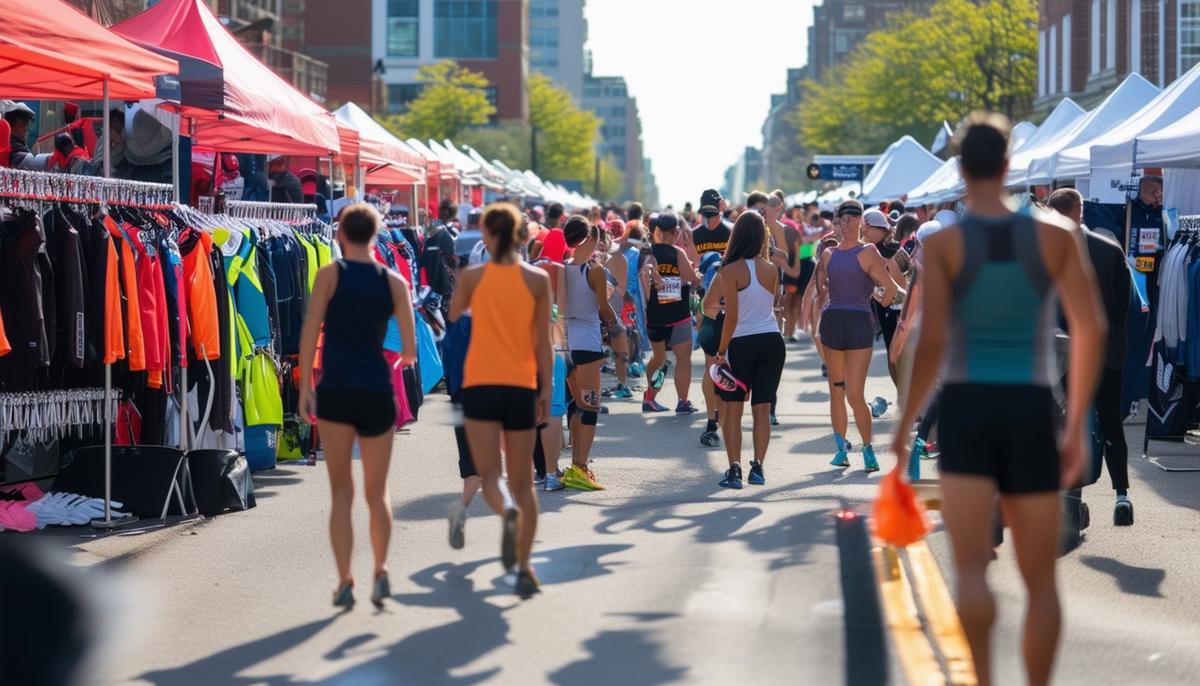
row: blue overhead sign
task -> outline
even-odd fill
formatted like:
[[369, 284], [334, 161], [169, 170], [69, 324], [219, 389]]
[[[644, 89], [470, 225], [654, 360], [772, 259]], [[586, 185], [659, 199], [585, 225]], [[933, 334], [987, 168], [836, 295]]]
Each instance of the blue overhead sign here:
[[861, 181], [865, 178], [867, 165], [857, 164], [815, 164], [808, 165], [807, 172], [808, 178], [814, 180]]

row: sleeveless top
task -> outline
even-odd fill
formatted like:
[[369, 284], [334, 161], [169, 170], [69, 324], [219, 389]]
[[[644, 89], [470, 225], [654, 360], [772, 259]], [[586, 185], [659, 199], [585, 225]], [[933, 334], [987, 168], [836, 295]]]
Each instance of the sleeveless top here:
[[463, 387], [490, 386], [504, 386], [537, 390], [536, 340], [533, 332], [536, 301], [525, 281], [520, 264], [499, 264], [491, 260], [483, 265], [483, 273], [470, 299], [472, 323], [471, 338], [465, 361]]
[[1045, 268], [1040, 250], [1035, 220], [1026, 213], [1014, 213], [1002, 218], [988, 218], [969, 215], [962, 217], [957, 228], [963, 239], [963, 263], [957, 279], [951, 284], [950, 347], [945, 378], [948, 383], [1023, 385], [1049, 387], [1055, 380], [1055, 335], [1057, 299], [1053, 283]]
[[596, 302], [596, 295], [588, 282], [588, 276], [591, 266], [585, 263], [581, 265], [569, 264], [564, 266], [563, 275], [565, 279], [566, 299], [565, 315], [566, 331], [569, 350], [599, 352], [603, 350], [600, 318]]
[[827, 267], [829, 301], [825, 310], [842, 310], [872, 312], [871, 300], [875, 287], [875, 282], [859, 263], [858, 256], [868, 246], [860, 245], [847, 250], [831, 247], [831, 257]]
[[779, 334], [779, 327], [774, 311], [774, 293], [770, 292], [758, 281], [755, 261], [745, 260], [750, 276], [750, 283], [744, 288], [738, 291], [738, 318], [733, 338], [769, 333]]
[[320, 388], [392, 392], [391, 370], [383, 355], [387, 324], [395, 309], [386, 268], [379, 264], [337, 260], [338, 281], [324, 319], [324, 342]]
[[661, 290], [652, 280], [650, 286], [650, 295], [646, 314], [648, 328], [660, 328], [672, 326], [690, 320], [690, 285], [683, 283], [678, 263], [680, 252], [674, 245], [653, 244], [652, 253], [658, 266], [658, 272], [662, 279], [663, 285]]

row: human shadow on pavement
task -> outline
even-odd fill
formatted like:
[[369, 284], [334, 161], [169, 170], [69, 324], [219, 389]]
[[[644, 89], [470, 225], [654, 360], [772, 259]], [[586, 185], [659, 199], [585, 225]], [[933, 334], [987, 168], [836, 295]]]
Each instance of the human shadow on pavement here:
[[238, 676], [241, 672], [284, 653], [309, 640], [337, 618], [331, 616], [233, 647], [180, 667], [149, 672], [138, 677], [152, 684], [164, 686], [210, 686], [218, 684], [225, 686], [284, 686], [296, 683], [292, 675], [280, 674], [265, 676]]
[[[401, 522], [441, 520], [446, 518], [449, 506], [461, 498], [461, 491], [429, 495], [407, 500], [393, 504], [393, 519]], [[539, 513], [559, 512], [563, 505], [563, 500], [559, 498], [549, 498], [546, 493], [539, 490], [537, 494], [539, 502]], [[474, 499], [468, 510], [468, 516], [486, 517], [493, 514], [479, 493]]]
[[547, 676], [550, 682], [562, 686], [581, 686], [619, 684], [623, 686], [652, 686], [677, 682], [687, 674], [689, 668], [669, 665], [665, 662], [660, 641], [655, 639], [655, 634], [647, 630], [606, 630], [584, 642], [583, 647], [590, 652], [590, 656], [565, 666]]
[[1163, 596], [1159, 588], [1166, 575], [1165, 570], [1146, 567], [1141, 567], [1130, 565], [1109, 557], [1086, 555], [1080, 558], [1084, 565], [1092, 569], [1112, 576], [1122, 593], [1160, 598]]
[[[456, 676], [451, 674], [509, 643], [509, 625], [503, 614], [520, 604], [494, 557], [461, 564], [441, 563], [417, 572], [409, 578], [425, 592], [396, 594], [392, 598], [400, 605], [454, 610], [459, 616], [455, 621], [408, 635], [392, 645], [379, 648], [380, 656], [316, 682], [296, 682], [335, 686], [357, 684], [442, 684], [466, 686], [496, 678], [502, 669], [495, 667]], [[628, 550], [629, 545], [609, 544], [572, 546], [534, 552], [534, 563], [544, 586], [553, 586], [610, 574], [617, 562], [604, 562], [601, 558]], [[472, 575], [487, 566], [498, 573], [478, 589]], [[497, 604], [495, 599], [512, 599], [510, 604]]]

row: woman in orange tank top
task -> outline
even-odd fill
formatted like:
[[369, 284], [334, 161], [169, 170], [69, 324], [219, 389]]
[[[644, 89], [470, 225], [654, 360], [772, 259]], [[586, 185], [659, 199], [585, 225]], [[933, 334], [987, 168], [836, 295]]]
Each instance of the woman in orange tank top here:
[[[548, 274], [522, 262], [516, 250], [516, 237], [522, 221], [515, 205], [493, 204], [483, 214], [483, 239], [493, 259], [461, 272], [448, 315], [453, 322], [469, 309], [472, 317], [472, 331], [465, 362], [461, 396], [466, 435], [487, 504], [504, 519], [500, 559], [506, 570], [518, 567], [517, 594], [526, 599], [538, 590], [538, 582], [529, 563], [537, 523], [538, 507], [533, 488], [532, 464], [536, 425], [547, 421], [553, 365], [549, 332], [550, 290]], [[511, 502], [500, 484], [502, 438]]]

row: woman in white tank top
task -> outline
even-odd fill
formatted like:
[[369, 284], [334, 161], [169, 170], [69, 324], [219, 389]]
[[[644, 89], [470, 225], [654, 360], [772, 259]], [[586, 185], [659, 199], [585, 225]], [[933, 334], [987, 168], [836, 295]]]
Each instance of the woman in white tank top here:
[[736, 389], [718, 391], [725, 405], [722, 427], [729, 465], [720, 485], [727, 488], [742, 488], [741, 450], [743, 409], [748, 395], [752, 407], [754, 456], [747, 481], [753, 485], [765, 485], [763, 465], [770, 437], [770, 410], [776, 396], [785, 360], [786, 350], [775, 313], [775, 297], [779, 284], [779, 269], [767, 259], [768, 236], [764, 219], [754, 211], [742, 214], [734, 227], [720, 273], [726, 312], [717, 358], [728, 365], [737, 382]]

